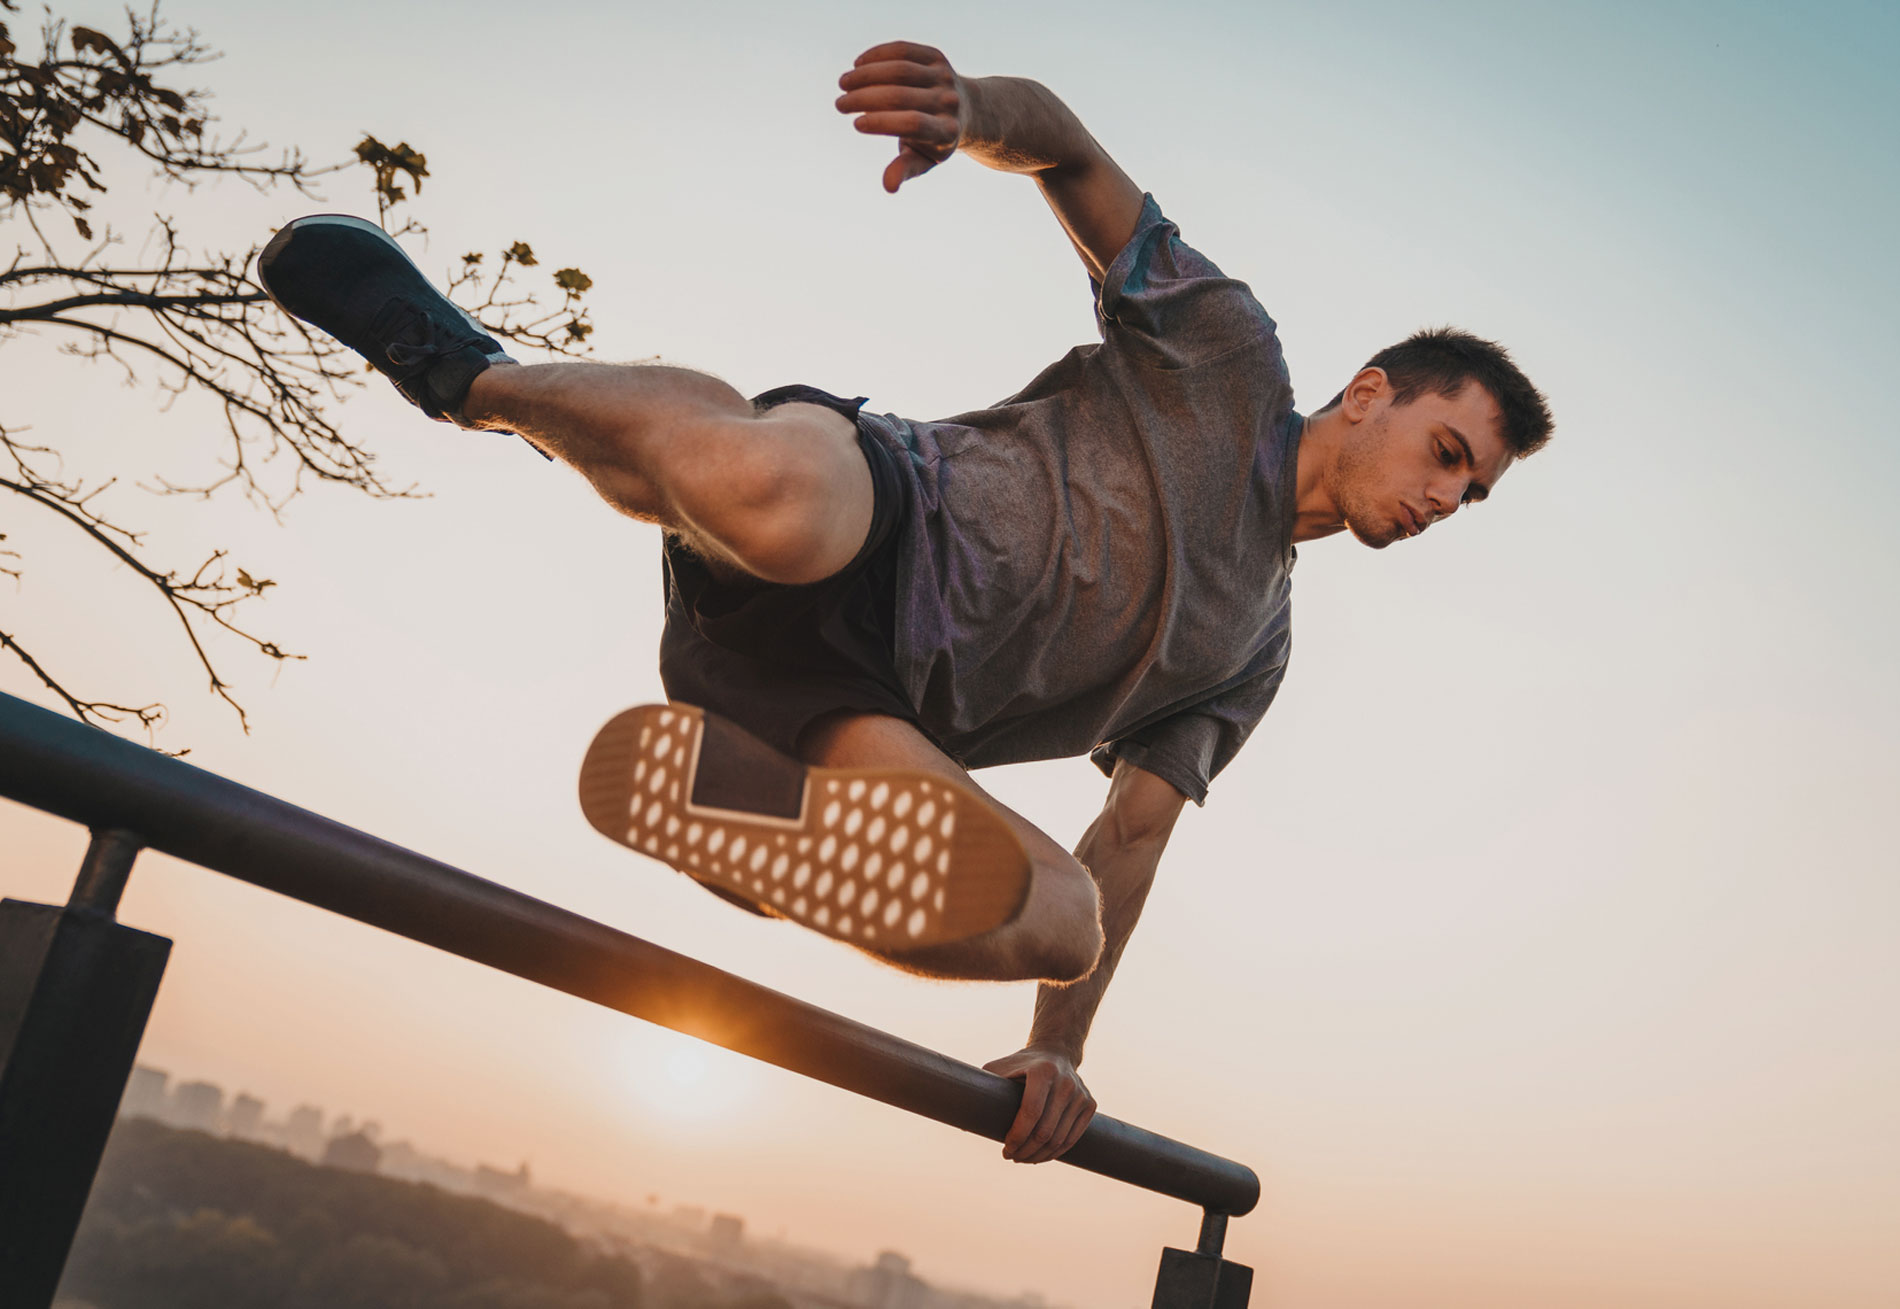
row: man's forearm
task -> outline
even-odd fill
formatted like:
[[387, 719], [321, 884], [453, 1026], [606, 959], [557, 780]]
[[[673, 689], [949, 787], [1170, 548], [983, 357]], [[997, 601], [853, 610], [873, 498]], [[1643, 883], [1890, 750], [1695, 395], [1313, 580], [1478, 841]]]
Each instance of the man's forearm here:
[[1046, 87], [1029, 79], [1002, 76], [962, 79], [962, 91], [966, 99], [964, 132], [958, 148], [984, 165], [1004, 172], [1035, 174], [1086, 164], [1106, 157], [1105, 153], [1070, 109]]
[[1108, 848], [1093, 827], [1076, 852], [1096, 880], [1102, 897], [1104, 948], [1096, 968], [1087, 978], [1067, 986], [1043, 985], [1039, 988], [1028, 1047], [1060, 1053], [1079, 1065], [1089, 1029], [1144, 905], [1165, 844], [1165, 837]]

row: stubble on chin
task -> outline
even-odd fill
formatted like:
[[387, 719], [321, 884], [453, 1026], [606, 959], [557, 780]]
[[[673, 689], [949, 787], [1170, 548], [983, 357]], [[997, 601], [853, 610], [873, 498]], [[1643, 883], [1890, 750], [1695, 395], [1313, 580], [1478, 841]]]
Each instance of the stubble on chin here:
[[1349, 533], [1361, 544], [1375, 550], [1382, 550], [1403, 537], [1403, 531], [1390, 517], [1377, 511], [1373, 506], [1349, 502], [1342, 506], [1342, 518]]
[[1386, 416], [1382, 414], [1371, 421], [1369, 428], [1343, 452], [1338, 470], [1339, 478], [1338, 502], [1342, 519], [1351, 535], [1362, 544], [1380, 551], [1403, 537], [1403, 528], [1367, 493], [1377, 484], [1378, 454], [1385, 446], [1388, 434]]

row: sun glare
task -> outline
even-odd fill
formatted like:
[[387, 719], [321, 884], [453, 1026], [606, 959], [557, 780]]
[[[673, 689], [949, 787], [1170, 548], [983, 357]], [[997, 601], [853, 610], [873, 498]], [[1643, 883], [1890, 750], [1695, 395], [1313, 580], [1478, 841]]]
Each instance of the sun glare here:
[[755, 1071], [744, 1058], [690, 1037], [667, 1032], [654, 1034], [628, 1051], [627, 1072], [636, 1100], [655, 1117], [676, 1125], [710, 1124], [742, 1111], [751, 1097]]

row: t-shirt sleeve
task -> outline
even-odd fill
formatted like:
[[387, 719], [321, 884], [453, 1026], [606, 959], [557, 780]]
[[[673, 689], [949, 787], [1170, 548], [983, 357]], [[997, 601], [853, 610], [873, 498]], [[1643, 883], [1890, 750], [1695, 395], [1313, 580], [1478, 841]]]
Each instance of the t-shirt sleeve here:
[[1210, 781], [1231, 762], [1272, 703], [1281, 681], [1284, 664], [1254, 676], [1206, 700], [1097, 746], [1090, 757], [1105, 775], [1112, 775], [1116, 760], [1122, 759], [1165, 780], [1197, 805], [1204, 804]]
[[1176, 225], [1164, 216], [1151, 195], [1145, 196], [1134, 234], [1105, 271], [1101, 282], [1094, 282], [1098, 327], [1106, 342], [1123, 345], [1153, 367], [1188, 368], [1273, 336], [1276, 326], [1245, 283], [1226, 277], [1213, 262], [1183, 241]]

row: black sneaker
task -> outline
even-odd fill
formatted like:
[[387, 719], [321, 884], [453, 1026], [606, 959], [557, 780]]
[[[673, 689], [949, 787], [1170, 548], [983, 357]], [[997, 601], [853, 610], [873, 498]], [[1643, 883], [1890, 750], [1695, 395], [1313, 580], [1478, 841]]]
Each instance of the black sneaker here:
[[281, 228], [257, 259], [257, 278], [273, 301], [286, 312], [325, 331], [360, 354], [393, 382], [397, 390], [432, 419], [467, 425], [463, 409], [472, 380], [491, 365], [514, 362], [480, 324], [440, 293], [385, 231], [372, 222], [345, 215], [324, 214], [299, 218]]

